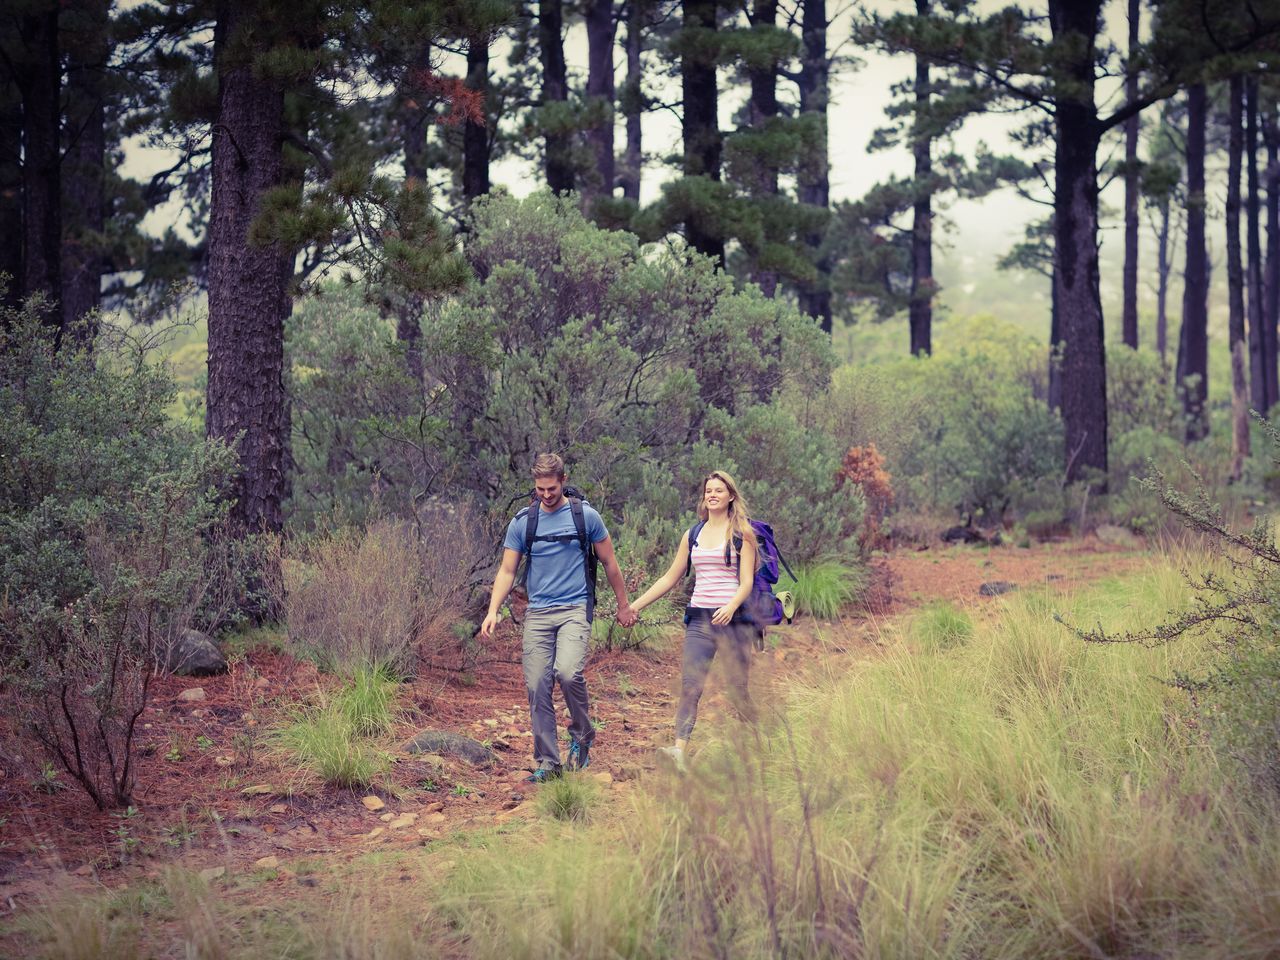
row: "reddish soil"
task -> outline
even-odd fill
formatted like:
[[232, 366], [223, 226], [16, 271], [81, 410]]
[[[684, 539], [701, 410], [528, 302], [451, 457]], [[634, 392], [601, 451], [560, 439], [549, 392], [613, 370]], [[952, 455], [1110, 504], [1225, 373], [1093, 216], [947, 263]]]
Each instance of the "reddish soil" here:
[[[506, 624], [474, 675], [442, 670], [428, 671], [405, 689], [403, 739], [424, 728], [453, 731], [493, 743], [498, 760], [489, 768], [475, 768], [460, 760], [403, 757], [377, 794], [386, 807], [373, 813], [362, 804], [362, 794], [310, 783], [266, 754], [259, 735], [325, 682], [311, 666], [269, 649], [254, 649], [226, 675], [201, 679], [166, 677], [158, 681], [141, 735], [134, 816], [98, 812], [78, 789], [41, 794], [5, 758], [0, 765], [0, 919], [57, 890], [124, 884], [175, 862], [192, 869], [223, 866], [233, 873], [251, 870], [258, 859], [275, 855], [282, 865], [275, 883], [298, 883], [289, 862], [351, 860], [379, 846], [408, 847], [452, 831], [481, 828], [509, 818], [534, 789], [521, 782], [530, 763], [531, 740], [516, 628]], [[778, 629], [752, 673], [759, 697], [823, 659], [874, 655], [872, 643], [886, 620], [936, 598], [973, 606], [1000, 601], [978, 595], [981, 583], [1002, 579], [1024, 587], [1059, 578], [1067, 587], [1134, 570], [1146, 562], [1146, 554], [1109, 547], [1091, 539], [1028, 549], [955, 547], [897, 552], [873, 560], [865, 601], [837, 623], [805, 622]], [[593, 654], [587, 674], [599, 730], [590, 770], [622, 794], [654, 764], [654, 746], [669, 742], [679, 679], [679, 643], [661, 649]], [[726, 706], [714, 676], [700, 713], [712, 718]], [[414, 824], [389, 826], [382, 814], [417, 813]], [[198, 702], [179, 701], [180, 692], [199, 686], [206, 696]], [[264, 784], [261, 795], [243, 791]]]

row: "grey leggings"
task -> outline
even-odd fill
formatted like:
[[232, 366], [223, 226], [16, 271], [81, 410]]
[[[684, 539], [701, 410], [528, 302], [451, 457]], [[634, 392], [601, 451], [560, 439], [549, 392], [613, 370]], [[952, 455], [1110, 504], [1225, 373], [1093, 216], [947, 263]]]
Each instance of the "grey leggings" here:
[[698, 706], [712, 662], [718, 650], [723, 650], [730, 701], [741, 719], [751, 721], [755, 715], [748, 688], [748, 675], [754, 628], [744, 624], [714, 625], [711, 621], [712, 609], [689, 608], [682, 658], [682, 687], [676, 722], [676, 739], [689, 739], [696, 722]]

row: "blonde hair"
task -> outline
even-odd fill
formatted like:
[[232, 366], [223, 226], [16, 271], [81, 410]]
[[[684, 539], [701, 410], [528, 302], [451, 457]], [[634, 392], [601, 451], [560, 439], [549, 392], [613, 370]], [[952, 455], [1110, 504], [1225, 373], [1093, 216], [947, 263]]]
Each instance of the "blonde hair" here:
[[708, 521], [709, 515], [705, 502], [705, 488], [707, 483], [715, 478], [724, 484], [731, 498], [727, 510], [729, 532], [728, 541], [737, 539], [744, 543], [750, 543], [756, 547], [756, 561], [758, 566], [761, 560], [758, 541], [754, 529], [750, 524], [749, 508], [736, 483], [726, 471], [714, 470], [702, 480], [697, 513], [702, 522]]
[[542, 453], [537, 456], [533, 462], [531, 470], [534, 479], [552, 477], [562, 480], [565, 478], [565, 465], [563, 460], [557, 453]]

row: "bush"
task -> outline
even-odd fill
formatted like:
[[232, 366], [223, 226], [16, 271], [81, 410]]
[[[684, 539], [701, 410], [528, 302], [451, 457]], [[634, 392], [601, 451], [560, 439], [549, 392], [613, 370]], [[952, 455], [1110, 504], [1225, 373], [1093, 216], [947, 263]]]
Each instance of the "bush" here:
[[910, 623], [910, 636], [927, 652], [941, 652], [966, 643], [973, 635], [974, 629], [972, 621], [967, 613], [946, 602], [936, 602], [923, 607]]
[[272, 733], [272, 740], [277, 750], [289, 761], [328, 784], [344, 787], [367, 787], [390, 769], [391, 758], [371, 737], [389, 732], [395, 717], [395, 684], [377, 671], [361, 670], [335, 694], [321, 700], [319, 704], [299, 709], [291, 721]]
[[222, 536], [228, 502], [220, 493], [228, 484], [235, 459], [225, 447], [192, 434], [165, 415], [174, 391], [165, 373], [145, 362], [146, 344], [130, 341], [106, 324], [92, 354], [57, 351], [31, 303], [22, 313], [6, 312], [0, 326], [0, 570], [6, 590], [0, 608], [0, 643], [6, 690], [19, 717], [55, 762], [69, 773], [99, 807], [128, 805], [132, 797], [134, 739], [154, 674], [164, 662], [170, 645], [189, 625], [212, 631], [225, 622], [241, 602], [241, 550]]
[[833, 561], [824, 561], [796, 569], [798, 582], [791, 585], [785, 573], [777, 589], [792, 590], [798, 611], [822, 619], [834, 619], [843, 608], [859, 596], [863, 585], [862, 569]]
[[599, 787], [589, 776], [570, 773], [547, 782], [539, 790], [537, 798], [538, 807], [545, 814], [557, 820], [571, 822], [584, 822], [590, 819], [591, 810], [599, 802]]
[[350, 681], [334, 698], [335, 709], [349, 722], [358, 736], [379, 736], [390, 732], [396, 720], [397, 681], [380, 670], [363, 667], [357, 669]]

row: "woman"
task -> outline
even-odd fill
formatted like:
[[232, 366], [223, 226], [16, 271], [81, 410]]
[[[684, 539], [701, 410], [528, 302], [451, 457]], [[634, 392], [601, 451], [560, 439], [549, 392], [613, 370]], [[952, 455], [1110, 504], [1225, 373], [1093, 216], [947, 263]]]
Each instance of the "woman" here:
[[[752, 591], [758, 553], [756, 536], [749, 522], [747, 506], [732, 478], [723, 471], [714, 471], [704, 480], [702, 500], [697, 512], [703, 524], [684, 533], [669, 570], [633, 603], [625, 627], [634, 623], [640, 611], [670, 591], [684, 578], [691, 560], [696, 583], [685, 616], [686, 629], [682, 661], [682, 691], [677, 715], [675, 745], [662, 748], [680, 770], [684, 768], [684, 749], [695, 725], [698, 705], [712, 661], [718, 650], [724, 651], [731, 700], [743, 719], [752, 719], [753, 711], [748, 692], [748, 669], [754, 629], [742, 608]], [[690, 534], [695, 532], [695, 541], [690, 550]]]

